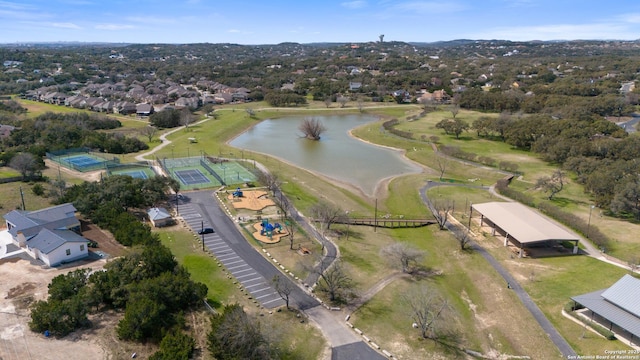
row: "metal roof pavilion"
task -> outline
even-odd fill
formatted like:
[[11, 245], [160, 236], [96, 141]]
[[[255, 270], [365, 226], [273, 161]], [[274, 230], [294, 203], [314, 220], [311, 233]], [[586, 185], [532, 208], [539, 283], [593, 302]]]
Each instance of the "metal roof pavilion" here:
[[524, 205], [516, 202], [488, 202], [490, 203], [472, 204], [472, 209], [477, 211], [504, 231], [511, 237], [522, 244], [529, 244], [547, 241], [579, 241], [578, 237], [550, 220], [546, 217]]

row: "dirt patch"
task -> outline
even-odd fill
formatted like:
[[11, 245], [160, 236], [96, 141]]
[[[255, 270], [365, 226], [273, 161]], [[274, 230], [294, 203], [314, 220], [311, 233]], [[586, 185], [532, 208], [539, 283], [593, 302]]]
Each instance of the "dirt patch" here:
[[77, 178], [85, 181], [92, 182], [100, 180], [102, 172], [101, 170], [94, 171], [88, 172], [80, 172], [63, 166], [49, 159], [45, 159], [45, 164], [47, 168], [52, 169], [56, 169], [62, 173], [69, 176], [73, 178]]
[[228, 199], [231, 203], [235, 209], [246, 209], [255, 211], [262, 210], [269, 206], [274, 206], [275, 204], [273, 200], [269, 199], [266, 191], [259, 191], [256, 190], [252, 191], [243, 191], [243, 197], [234, 197], [233, 194], [228, 195]]
[[85, 261], [76, 262], [59, 268], [44, 268], [35, 266], [24, 260], [4, 261], [0, 266], [0, 300], [0, 333], [0, 359], [5, 360], [40, 359], [47, 360], [62, 359], [69, 360], [92, 359], [103, 359], [107, 357], [104, 350], [97, 342], [91, 331], [78, 332], [61, 339], [48, 338], [41, 334], [31, 332], [28, 327], [29, 318], [29, 307], [34, 301], [47, 299], [48, 285], [55, 276], [81, 268], [101, 269], [105, 265], [105, 260], [89, 262]]
[[105, 230], [101, 229], [96, 225], [85, 220], [81, 220], [81, 225], [82, 235], [89, 240], [97, 243], [97, 248], [89, 248], [89, 251], [102, 258], [111, 258], [121, 256], [127, 254], [127, 248], [116, 241], [112, 234]]

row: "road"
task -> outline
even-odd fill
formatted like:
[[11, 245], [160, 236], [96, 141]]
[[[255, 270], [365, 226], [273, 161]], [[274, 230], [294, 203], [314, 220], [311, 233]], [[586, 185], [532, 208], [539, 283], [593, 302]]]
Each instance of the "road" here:
[[[273, 276], [278, 275], [291, 282], [293, 290], [290, 296], [291, 305], [303, 311], [320, 329], [332, 349], [332, 360], [381, 360], [386, 358], [366, 344], [358, 335], [326, 308], [295, 281], [284, 274], [248, 243], [233, 220], [225, 213], [211, 191], [184, 192], [182, 199], [178, 200], [177, 206], [185, 222], [195, 231], [204, 226], [215, 228], [215, 234], [205, 234], [205, 244], [254, 297], [267, 307], [281, 306], [285, 303], [273, 296], [275, 291], [269, 281]], [[335, 245], [323, 239], [328, 254], [334, 257], [325, 257], [323, 261], [332, 262], [337, 251]], [[312, 234], [319, 235], [294, 208], [295, 213], [294, 217], [301, 220], [300, 225]], [[313, 282], [314, 276], [306, 279]], [[251, 290], [257, 290], [256, 294]]]
[[[488, 251], [478, 244], [471, 240], [470, 245], [471, 249], [481, 254], [487, 261], [505, 280], [505, 284], [509, 284], [523, 304], [536, 320], [562, 354], [565, 359], [577, 355], [576, 353], [550, 322], [517, 281]], [[438, 186], [445, 185], [450, 186], [453, 184], [444, 183], [430, 182], [420, 189], [420, 195], [423, 202], [433, 211], [433, 206], [426, 194], [429, 189]], [[456, 227], [448, 221], [446, 225], [451, 232]], [[487, 190], [487, 187], [478, 187]]]

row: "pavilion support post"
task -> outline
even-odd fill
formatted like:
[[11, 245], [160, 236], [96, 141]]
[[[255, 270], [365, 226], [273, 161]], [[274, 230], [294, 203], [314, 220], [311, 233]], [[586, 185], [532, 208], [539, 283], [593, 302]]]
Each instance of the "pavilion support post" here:
[[491, 235], [494, 236], [495, 236], [496, 228], [494, 227], [496, 226], [492, 227], [492, 230]]
[[508, 246], [508, 239], [509, 235], [507, 232], [505, 235], [504, 241], [504, 245], [505, 247]]
[[573, 252], [571, 253], [575, 254], [573, 255], [578, 254], [579, 249], [578, 245], [578, 241], [576, 241], [574, 246], [573, 248]]
[[614, 323], [610, 321], [610, 324], [609, 331], [612, 331], [613, 324]]
[[523, 253], [524, 253], [523, 247], [520, 247], [518, 257], [521, 258], [523, 257]]

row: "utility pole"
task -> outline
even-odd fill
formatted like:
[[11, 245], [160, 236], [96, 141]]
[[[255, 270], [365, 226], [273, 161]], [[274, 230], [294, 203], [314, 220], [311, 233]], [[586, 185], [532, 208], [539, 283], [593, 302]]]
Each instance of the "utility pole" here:
[[374, 221], [374, 232], [377, 232], [377, 197], [375, 200]]
[[26, 211], [24, 196], [24, 195], [21, 185], [20, 187], [20, 191], [22, 203], [22, 210], [25, 211]]
[[205, 222], [201, 221], [201, 230], [202, 244], [202, 248], [203, 252], [205, 251], [204, 234], [204, 223]]

